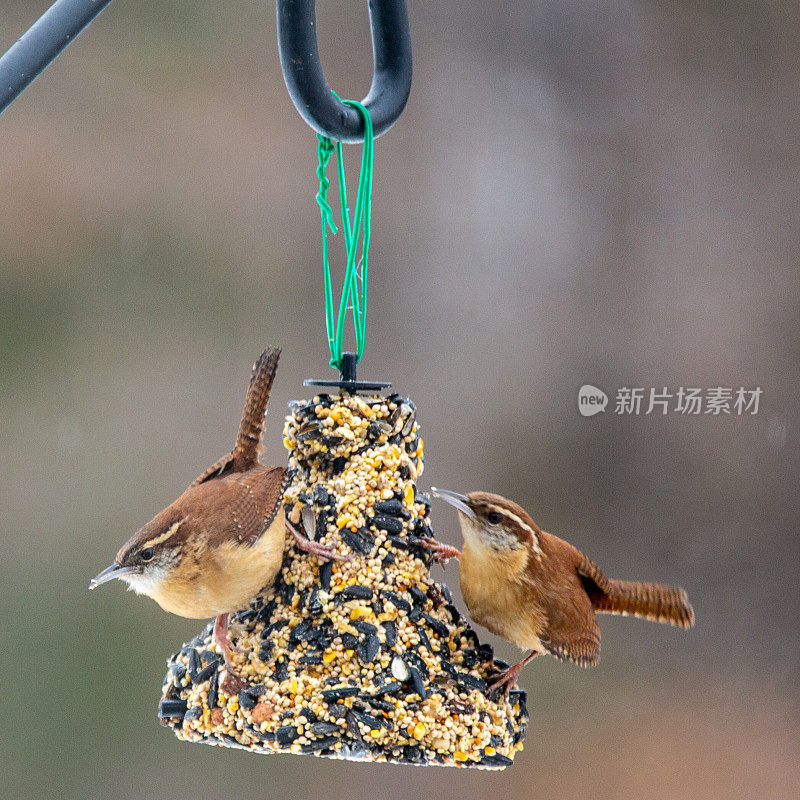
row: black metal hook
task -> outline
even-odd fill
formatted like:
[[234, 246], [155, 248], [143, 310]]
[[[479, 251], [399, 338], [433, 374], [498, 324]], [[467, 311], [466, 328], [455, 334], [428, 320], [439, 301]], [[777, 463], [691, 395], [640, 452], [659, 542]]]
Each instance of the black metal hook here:
[[[325, 80], [320, 61], [316, 33], [315, 0], [276, 0], [278, 44], [284, 78], [291, 98], [301, 115], [314, 130], [334, 140], [353, 143], [363, 141], [364, 123], [358, 110], [343, 103], [336, 98]], [[405, 0], [369, 0], [374, 63], [373, 78], [369, 92], [362, 102], [371, 115], [375, 138], [387, 131], [399, 117], [409, 96], [412, 76], [412, 60], [410, 34]]]

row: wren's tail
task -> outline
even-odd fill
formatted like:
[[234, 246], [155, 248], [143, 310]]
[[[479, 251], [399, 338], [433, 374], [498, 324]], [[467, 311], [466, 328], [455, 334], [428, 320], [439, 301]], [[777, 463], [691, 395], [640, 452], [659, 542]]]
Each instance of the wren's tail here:
[[659, 584], [608, 579], [594, 563], [585, 557], [578, 570], [589, 596], [595, 612], [619, 615], [629, 615], [686, 628], [694, 626], [694, 613], [685, 591], [681, 588]]
[[630, 615], [690, 629], [694, 623], [694, 613], [684, 590], [677, 587], [658, 584], [615, 580], [609, 580], [609, 589], [592, 600], [593, 606], [598, 613]]
[[265, 349], [254, 365], [235, 445], [231, 454], [232, 458], [231, 469], [235, 472], [244, 472], [256, 466], [263, 433], [266, 410], [281, 351], [276, 347]]

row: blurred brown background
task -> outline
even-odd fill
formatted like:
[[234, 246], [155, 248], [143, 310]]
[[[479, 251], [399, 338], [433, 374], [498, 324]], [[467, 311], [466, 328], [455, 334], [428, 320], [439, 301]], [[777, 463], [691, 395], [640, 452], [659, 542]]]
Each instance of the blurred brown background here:
[[[90, 595], [86, 585], [130, 534], [231, 445], [251, 362], [266, 343], [285, 349], [267, 429], [271, 458], [279, 461], [284, 402], [307, 394], [301, 379], [326, 375], [314, 137], [293, 109], [280, 76], [271, 3], [117, 1], [0, 119], [0, 453], [4, 466], [0, 520], [0, 665], [5, 703], [0, 733], [1, 795], [16, 798], [294, 797], [436, 797], [793, 798], [800, 794], [798, 690], [798, 337], [800, 21], [794, 2], [411, 1], [415, 67], [412, 97], [398, 125], [377, 142], [369, 321], [362, 377], [390, 379], [418, 404], [427, 454], [423, 486], [496, 489], [522, 502], [544, 528], [574, 541], [616, 577], [680, 581], [695, 604], [699, 624], [689, 633], [625, 619], [603, 619], [604, 658], [591, 672], [541, 658], [522, 673], [533, 719], [524, 751], [504, 774], [356, 765], [284, 756], [271, 758], [180, 743], [154, 720], [165, 658], [201, 628], [113, 585]], [[620, 386], [761, 386], [765, 392], [757, 417], [577, 415], [576, 389], [588, 381], [613, 394]], [[365, 3], [319, 2], [320, 43], [328, 80], [343, 96], [362, 97], [372, 74]], [[45, 2], [6, 0], [0, 13], [2, 51], [45, 9]], [[458, 542], [456, 519], [446, 508], [434, 507], [438, 536]], [[452, 564], [443, 579], [458, 584]]]

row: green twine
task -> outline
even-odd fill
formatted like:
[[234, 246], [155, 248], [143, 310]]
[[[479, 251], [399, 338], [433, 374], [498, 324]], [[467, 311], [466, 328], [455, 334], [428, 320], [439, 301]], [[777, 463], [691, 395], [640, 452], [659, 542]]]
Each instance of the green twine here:
[[[364, 349], [367, 303], [368, 254], [370, 239], [373, 156], [373, 127], [369, 111], [358, 101], [345, 100], [341, 101], [359, 110], [363, 116], [365, 131], [355, 210], [352, 224], [349, 215], [341, 142], [334, 142], [318, 133], [318, 162], [317, 175], [320, 181], [320, 188], [316, 198], [320, 208], [322, 224], [322, 247], [327, 338], [331, 357], [329, 365], [340, 370], [343, 349], [344, 329], [348, 306], [352, 307], [357, 359], [361, 360]], [[338, 232], [333, 220], [333, 211], [327, 200], [327, 193], [330, 185], [326, 175], [326, 165], [335, 151], [337, 162], [343, 234], [347, 261], [346, 272], [340, 300], [337, 319], [335, 325], [327, 236], [328, 228], [334, 236]], [[357, 262], [360, 236], [362, 240], [359, 276]], [[361, 283], [361, 296], [358, 287], [359, 278]]]

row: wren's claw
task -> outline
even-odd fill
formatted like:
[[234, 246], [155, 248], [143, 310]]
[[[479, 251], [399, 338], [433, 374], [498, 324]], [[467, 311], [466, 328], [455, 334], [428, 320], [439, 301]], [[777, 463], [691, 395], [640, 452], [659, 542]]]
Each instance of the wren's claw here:
[[224, 663], [226, 668], [230, 674], [239, 679], [239, 676], [233, 664], [231, 657], [232, 652], [243, 653], [242, 649], [234, 645], [230, 639], [229, 620], [229, 614], [221, 614], [216, 617], [213, 630], [213, 637], [222, 652]]
[[352, 557], [352, 555], [343, 556], [336, 553], [333, 547], [322, 544], [309, 539], [298, 532], [296, 528], [287, 519], [286, 526], [294, 538], [299, 548], [305, 552], [312, 554], [323, 560], [330, 560], [349, 561]]
[[462, 553], [456, 548], [442, 543], [431, 537], [422, 537], [419, 541], [422, 546], [429, 550], [432, 554], [434, 559], [440, 562], [444, 567], [450, 559], [459, 559]]
[[487, 691], [487, 695], [490, 695], [504, 686], [503, 695], [507, 698], [524, 666], [537, 656], [539, 652], [533, 651], [524, 659], [520, 662], [509, 667], [505, 671], [501, 672], [496, 680], [490, 684]]

